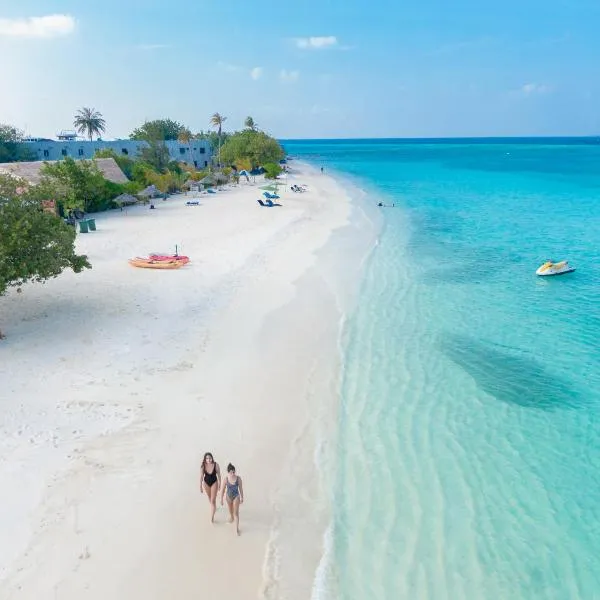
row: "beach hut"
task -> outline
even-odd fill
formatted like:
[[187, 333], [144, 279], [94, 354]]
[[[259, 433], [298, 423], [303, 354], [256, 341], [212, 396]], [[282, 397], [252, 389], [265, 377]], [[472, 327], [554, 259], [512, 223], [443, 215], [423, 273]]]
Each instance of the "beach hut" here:
[[130, 194], [124, 193], [116, 197], [114, 201], [122, 210], [124, 206], [134, 205], [138, 203], [138, 198]]
[[146, 199], [155, 198], [161, 195], [161, 193], [155, 185], [150, 185], [143, 190], [137, 193], [138, 196]]

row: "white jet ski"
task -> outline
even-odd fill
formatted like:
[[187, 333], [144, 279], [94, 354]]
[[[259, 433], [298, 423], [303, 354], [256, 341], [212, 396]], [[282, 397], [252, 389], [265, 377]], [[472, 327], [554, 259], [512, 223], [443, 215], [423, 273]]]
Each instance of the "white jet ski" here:
[[575, 268], [569, 265], [568, 261], [564, 260], [564, 261], [557, 262], [547, 261], [536, 270], [536, 274], [539, 276], [550, 276], [559, 275], [575, 271]]

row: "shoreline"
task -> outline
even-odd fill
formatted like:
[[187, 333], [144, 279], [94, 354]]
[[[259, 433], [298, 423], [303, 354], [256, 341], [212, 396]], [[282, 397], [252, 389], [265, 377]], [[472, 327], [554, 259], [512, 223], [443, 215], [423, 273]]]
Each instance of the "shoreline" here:
[[[232, 588], [237, 598], [256, 597], [257, 588], [269, 599], [273, 581], [310, 590], [314, 573], [295, 573], [281, 554], [270, 572], [273, 531], [285, 554], [291, 547], [273, 515], [282, 514], [283, 529], [297, 522], [279, 507], [288, 463], [281, 456], [301, 422], [310, 429], [311, 408], [335, 396], [334, 376], [341, 323], [331, 278], [326, 280], [327, 268], [349, 277], [327, 253], [333, 238], [349, 224], [351, 200], [337, 181], [295, 161], [297, 183], [309, 182], [307, 194], [284, 193], [282, 212], [273, 214], [255, 204], [256, 186], [245, 186], [202, 199], [203, 207], [171, 207], [185, 196], [172, 198], [153, 215], [142, 210], [98, 215], [99, 232], [80, 239], [96, 268], [84, 275], [65, 274], [43, 286], [28, 286], [17, 304], [14, 293], [0, 304], [1, 318], [21, 310], [21, 326], [8, 322], [8, 338], [0, 348], [14, 402], [36, 390], [36, 383], [20, 381], [28, 371], [48, 378], [43, 394], [19, 417], [38, 426], [29, 445], [21, 442], [17, 415], [5, 420], [4, 440], [12, 440], [7, 462], [22, 465], [33, 481], [29, 495], [40, 502], [22, 508], [33, 531], [25, 545], [25, 528], [13, 528], [11, 538], [21, 539], [22, 551], [0, 575], [0, 589], [4, 598], [42, 598], [53, 592], [58, 600], [84, 597], [161, 598], [174, 593], [186, 598], [202, 588], [203, 576], [198, 563], [209, 573], [233, 560], [241, 567]], [[223, 468], [231, 459], [245, 480], [248, 500], [241, 510], [242, 537], [236, 540], [225, 531], [209, 531], [207, 502], [196, 490], [200, 454], [211, 449]], [[119, 242], [132, 249], [145, 245], [145, 251], [165, 250], [176, 226], [178, 237], [191, 236], [179, 249], [192, 256], [193, 282], [173, 280], [173, 286], [156, 286], [156, 273], [142, 273], [106, 255], [94, 255], [92, 244], [102, 241], [107, 249], [113, 245], [108, 236], [118, 229]], [[302, 453], [297, 480], [302, 481], [311, 432], [303, 438], [301, 428], [294, 452]], [[320, 559], [321, 538], [305, 535], [305, 548], [312, 548], [315, 569]], [[38, 461], [53, 446], [53, 461], [42, 469]], [[176, 214], [199, 210], [183, 222]], [[13, 482], [5, 469], [0, 475], [4, 484]], [[311, 373], [312, 394], [303, 384]], [[57, 418], [66, 421], [57, 429], [52, 427]], [[164, 216], [169, 223], [152, 224]], [[59, 546], [61, 557], [49, 550]], [[154, 574], [141, 576], [141, 569]]]

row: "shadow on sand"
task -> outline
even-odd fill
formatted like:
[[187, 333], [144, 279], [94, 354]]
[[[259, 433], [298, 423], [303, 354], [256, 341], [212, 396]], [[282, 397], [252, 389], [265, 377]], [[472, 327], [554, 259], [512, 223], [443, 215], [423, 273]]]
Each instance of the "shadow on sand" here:
[[522, 352], [515, 350], [508, 352], [499, 348], [506, 348], [499, 345], [481, 342], [472, 337], [457, 335], [447, 335], [440, 344], [442, 352], [452, 361], [463, 369], [473, 378], [480, 389], [499, 400], [511, 404], [542, 410], [575, 409], [581, 406], [581, 395], [573, 388], [553, 369], [553, 365], [545, 366], [533, 357], [524, 356]]

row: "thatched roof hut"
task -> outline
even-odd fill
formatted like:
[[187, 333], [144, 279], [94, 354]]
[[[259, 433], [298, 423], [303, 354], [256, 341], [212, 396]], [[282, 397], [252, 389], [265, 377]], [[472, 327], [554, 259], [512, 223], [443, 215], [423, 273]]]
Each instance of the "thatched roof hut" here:
[[[32, 162], [22, 162], [0, 163], [0, 174], [8, 174], [23, 179], [31, 184], [36, 185], [40, 183], [43, 176], [41, 170], [46, 163], [52, 164], [59, 161], [36, 161]], [[128, 183], [127, 178], [113, 158], [99, 158], [93, 160], [98, 168], [106, 179], [115, 183]]]
[[139, 201], [136, 197], [130, 194], [123, 193], [115, 198], [114, 202], [121, 206], [132, 205], [136, 204]]
[[147, 198], [153, 198], [158, 196], [162, 194], [161, 193], [155, 185], [151, 185], [136, 194], [139, 196]]

